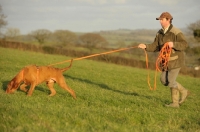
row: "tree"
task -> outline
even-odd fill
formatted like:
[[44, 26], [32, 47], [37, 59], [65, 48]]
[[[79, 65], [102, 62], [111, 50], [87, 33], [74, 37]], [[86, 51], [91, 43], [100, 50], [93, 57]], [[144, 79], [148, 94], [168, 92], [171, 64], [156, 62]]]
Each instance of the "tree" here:
[[200, 38], [200, 29], [197, 29], [193, 31], [193, 34], [194, 38]]
[[39, 30], [32, 31], [29, 35], [35, 39], [41, 44], [43, 44], [45, 40], [46, 39], [51, 35], [51, 31], [50, 31], [46, 29], [37, 29]]
[[7, 25], [7, 21], [5, 20], [6, 16], [3, 14], [1, 4], [0, 6], [0, 38], [2, 38], [2, 28]]
[[75, 42], [77, 39], [77, 35], [74, 33], [70, 31], [66, 30], [56, 30], [54, 33], [55, 38], [56, 36], [56, 41], [58, 41], [61, 45], [65, 45], [69, 46], [71, 44], [75, 43]]
[[188, 27], [188, 29], [192, 31], [193, 33], [194, 38], [198, 41], [200, 41], [200, 20], [199, 20], [195, 22], [190, 24]]
[[86, 34], [85, 34], [81, 36], [80, 35], [80, 40], [92, 53], [93, 48], [95, 48], [99, 47], [104, 48], [106, 47], [108, 43], [107, 43], [106, 39], [104, 39], [101, 35], [93, 33], [88, 33]]
[[5, 38], [11, 40], [18, 39], [20, 36], [20, 30], [17, 28], [8, 28], [6, 32], [5, 33]]

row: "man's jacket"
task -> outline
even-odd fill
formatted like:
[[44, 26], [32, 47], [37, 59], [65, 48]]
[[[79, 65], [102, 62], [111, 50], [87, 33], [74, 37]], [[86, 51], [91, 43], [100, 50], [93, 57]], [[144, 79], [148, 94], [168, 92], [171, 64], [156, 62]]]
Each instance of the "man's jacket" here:
[[183, 34], [180, 30], [176, 28], [171, 24], [166, 33], [164, 34], [163, 28], [158, 31], [154, 41], [152, 44], [146, 44], [146, 51], [152, 52], [156, 52], [160, 51], [163, 46], [166, 42], [173, 42], [173, 46], [171, 54], [168, 65], [168, 70], [176, 68], [178, 68], [182, 67], [185, 63], [185, 54], [184, 50], [188, 47], [188, 43], [187, 43], [185, 38]]

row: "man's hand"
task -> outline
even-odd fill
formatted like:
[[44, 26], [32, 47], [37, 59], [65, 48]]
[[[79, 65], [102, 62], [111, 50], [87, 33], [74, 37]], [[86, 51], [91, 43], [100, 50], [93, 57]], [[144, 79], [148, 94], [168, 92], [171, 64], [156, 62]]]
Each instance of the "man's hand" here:
[[169, 47], [172, 48], [173, 46], [173, 42], [168, 42]]
[[144, 44], [140, 44], [139, 43], [138, 48], [145, 49], [146, 47], [146, 45]]

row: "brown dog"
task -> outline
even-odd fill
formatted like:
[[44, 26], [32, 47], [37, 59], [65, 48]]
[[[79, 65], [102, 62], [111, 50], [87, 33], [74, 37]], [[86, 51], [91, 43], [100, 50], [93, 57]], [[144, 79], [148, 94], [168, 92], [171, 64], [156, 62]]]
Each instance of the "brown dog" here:
[[[54, 68], [55, 67], [42, 66], [38, 67], [34, 65], [33, 65], [25, 67], [11, 80], [7, 86], [6, 93], [12, 93], [16, 90], [17, 90], [19, 86], [20, 86], [20, 90], [27, 92], [28, 91], [27, 95], [31, 96], [34, 90], [37, 85], [43, 82], [46, 82], [47, 85], [51, 92], [52, 93], [48, 96], [53, 96], [57, 93], [56, 92], [53, 87], [54, 83], [58, 83], [60, 87], [61, 87], [69, 92], [73, 97], [74, 98], [76, 98], [76, 96], [73, 90], [68, 87], [65, 81], [65, 79], [62, 73], [70, 68], [73, 60], [71, 60], [70, 66], [62, 69]], [[29, 86], [30, 84], [30, 88], [29, 90], [25, 87]], [[22, 83], [21, 87], [20, 85], [21, 83]]]

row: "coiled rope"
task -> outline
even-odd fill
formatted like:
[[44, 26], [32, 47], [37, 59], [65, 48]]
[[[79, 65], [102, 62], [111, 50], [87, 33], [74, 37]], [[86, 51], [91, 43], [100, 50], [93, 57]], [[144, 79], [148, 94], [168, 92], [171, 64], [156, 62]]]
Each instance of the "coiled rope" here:
[[[149, 73], [148, 74], [148, 83], [150, 90], [156, 90], [156, 86], [157, 74], [158, 70], [159, 72], [164, 71], [168, 69], [168, 65], [172, 49], [171, 46], [170, 48], [168, 43], [165, 43], [161, 49], [158, 55], [158, 57], [156, 61], [156, 68], [154, 80], [154, 88], [152, 88], [150, 84], [150, 80]], [[147, 58], [146, 60], [148, 60]]]
[[156, 61], [156, 70], [161, 71], [169, 69], [168, 68], [168, 64], [170, 57], [172, 49], [172, 48], [169, 47], [168, 43], [165, 43], [159, 53], [158, 57]]

